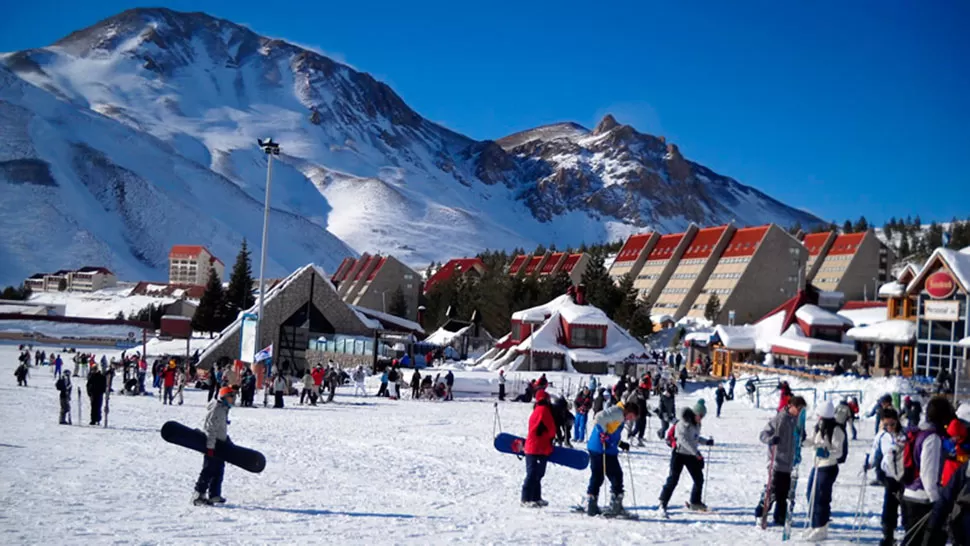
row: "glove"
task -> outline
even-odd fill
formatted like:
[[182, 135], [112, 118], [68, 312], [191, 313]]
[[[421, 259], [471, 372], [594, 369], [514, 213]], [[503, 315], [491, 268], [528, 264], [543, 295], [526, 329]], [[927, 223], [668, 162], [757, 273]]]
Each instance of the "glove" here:
[[714, 440], [713, 438], [706, 440], [706, 445], [709, 446], [713, 446], [714, 444]]
[[779, 444], [780, 442], [780, 437], [778, 436], [773, 436], [770, 441], [770, 445], [775, 446]]
[[629, 451], [630, 447], [629, 443], [624, 441], [620, 441], [618, 445], [619, 449], [626, 451]]
[[605, 433], [600, 433], [599, 437], [602, 445], [605, 447], [609, 442], [609, 435]]
[[214, 449], [210, 448], [206, 450], [206, 456], [212, 458], [210, 457], [214, 457], [215, 454]]

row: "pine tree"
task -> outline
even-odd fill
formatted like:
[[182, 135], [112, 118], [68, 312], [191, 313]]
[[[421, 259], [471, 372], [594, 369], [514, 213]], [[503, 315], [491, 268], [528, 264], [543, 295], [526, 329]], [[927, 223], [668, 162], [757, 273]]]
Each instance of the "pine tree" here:
[[650, 305], [639, 299], [639, 291], [634, 286], [635, 276], [628, 274], [621, 277], [617, 290], [622, 296], [621, 302], [615, 314], [614, 320], [621, 326], [625, 328], [635, 337], [642, 338], [652, 333], [653, 327], [650, 317]]
[[407, 318], [409, 309], [405, 294], [400, 284], [391, 294], [386, 312], [392, 315], [403, 318]]
[[534, 256], [540, 256], [545, 254], [547, 250], [544, 245], [540, 244], [536, 247], [536, 248], [533, 253]]
[[590, 253], [590, 261], [582, 277], [582, 283], [586, 288], [586, 298], [589, 304], [599, 308], [612, 318], [615, 314], [623, 298], [623, 294], [618, 289], [604, 266], [604, 255], [600, 252]]
[[844, 234], [848, 234], [853, 233], [853, 225], [851, 221], [847, 219], [843, 224], [842, 231]]
[[217, 330], [222, 330], [219, 327], [223, 318], [224, 307], [223, 306], [224, 296], [221, 283], [214, 269], [210, 268], [208, 280], [203, 294], [200, 300], [199, 305], [192, 320], [192, 326], [193, 330], [203, 332], [209, 332], [211, 337], [213, 332]]
[[864, 216], [860, 216], [860, 217], [857, 221], [854, 226], [854, 232], [858, 233], [867, 231], [869, 227], [868, 223]]
[[905, 258], [911, 255], [912, 251], [909, 241], [910, 237], [904, 230], [901, 234], [899, 247], [898, 252], [900, 258]]
[[556, 275], [542, 278], [539, 282], [539, 299], [544, 303], [556, 298], [566, 293], [568, 289], [572, 286], [572, 282], [568, 274], [563, 271], [559, 271]]
[[123, 311], [118, 311], [118, 312], [115, 317], [115, 320], [125, 320], [125, 317]]
[[24, 284], [19, 287], [9, 286], [5, 287], [0, 295], [0, 299], [10, 300], [25, 301], [29, 299], [32, 293], [30, 287]]
[[796, 235], [803, 230], [803, 228], [800, 222], [796, 221], [795, 223], [791, 225], [788, 229], [788, 232], [793, 235]]
[[704, 315], [706, 319], [714, 323], [716, 323], [721, 310], [721, 303], [717, 294], [712, 292], [705, 306]]
[[[246, 239], [244, 238], [239, 252], [233, 266], [228, 287], [225, 292], [224, 311], [220, 314], [224, 318], [223, 322], [235, 320], [240, 311], [251, 308], [255, 302], [253, 294], [253, 281], [251, 267], [250, 252], [248, 248]], [[220, 330], [229, 324], [220, 323], [216, 329]]]

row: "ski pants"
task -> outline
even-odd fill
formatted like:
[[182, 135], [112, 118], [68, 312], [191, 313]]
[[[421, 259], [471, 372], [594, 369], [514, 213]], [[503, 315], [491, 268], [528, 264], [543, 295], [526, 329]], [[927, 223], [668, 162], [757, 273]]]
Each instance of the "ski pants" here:
[[274, 408], [284, 408], [283, 391], [275, 391], [274, 396], [275, 396], [274, 403]]
[[723, 404], [723, 400], [716, 402], [716, 417], [718, 418], [720, 417]]
[[633, 437], [637, 437], [642, 441], [646, 426], [646, 421], [647, 417], [645, 411], [641, 411], [637, 419], [634, 423], [634, 426], [632, 430], [628, 435], [628, 439], [632, 439]]
[[146, 373], [144, 372], [139, 372], [138, 375], [139, 394], [141, 394], [145, 392], [145, 381]]
[[499, 384], [499, 389], [498, 398], [500, 401], [504, 401], [506, 396], [505, 389], [505, 384]]
[[177, 391], [178, 398], [179, 400], [178, 404], [181, 405], [184, 403], [184, 396], [183, 392], [184, 390], [184, 386], [180, 386]]
[[546, 471], [548, 457], [543, 455], [525, 455], [526, 467], [526, 473], [525, 480], [522, 487], [521, 502], [536, 502], [541, 500], [541, 481]]
[[587, 422], [587, 413], [577, 413], [575, 416], [573, 436], [573, 439], [577, 441], [584, 441], [586, 436]]
[[64, 424], [68, 423], [70, 415], [70, 398], [61, 394], [60, 399], [60, 416], [59, 420], [60, 424]]
[[165, 386], [164, 389], [163, 404], [171, 405], [174, 399], [173, 388], [172, 386]]
[[355, 391], [354, 395], [357, 396], [358, 392], [364, 396], [366, 396], [366, 389], [363, 381], [359, 381], [355, 383]]
[[205, 496], [207, 491], [209, 497], [221, 496], [221, 491], [225, 468], [225, 462], [214, 457], [204, 456], [204, 463], [195, 487], [197, 492]]
[[659, 439], [664, 440], [667, 432], [671, 423], [671, 422], [666, 419], [664, 415], [660, 417], [661, 424], [657, 431], [657, 435]]
[[100, 423], [102, 416], [102, 410], [103, 394], [90, 395], [91, 408], [90, 413], [92, 425]]
[[617, 454], [607, 454], [590, 452], [590, 463], [591, 475], [586, 494], [597, 497], [605, 478], [609, 479], [611, 486], [611, 493], [614, 495], [620, 495], [624, 493], [623, 482], [623, 472]]
[[300, 401], [300, 405], [304, 404], [305, 400], [310, 399], [308, 400], [314, 401], [313, 393], [310, 388], [305, 388], [301, 390]]
[[[919, 545], [926, 544], [935, 546], [946, 544], [946, 533], [945, 529], [933, 528], [932, 521], [933, 504], [909, 500], [904, 498], [902, 502], [904, 525], [906, 532], [903, 543]], [[928, 533], [932, 536], [927, 537]]]
[[[810, 508], [812, 512], [811, 528], [815, 528], [822, 527], [828, 524], [830, 520], [832, 495], [833, 486], [840, 470], [837, 465], [814, 468], [809, 478], [807, 493], [811, 503], [811, 496], [813, 488], [817, 488], [815, 492], [814, 505]], [[817, 484], [814, 482], [817, 478]]]
[[774, 491], [775, 506], [773, 517], [774, 524], [778, 526], [783, 526], [787, 517], [788, 505], [788, 500], [791, 484], [791, 473], [774, 471], [772, 478], [772, 487]]
[[382, 382], [377, 393], [377, 397], [387, 396], [388, 393], [387, 388], [387, 383]]
[[660, 496], [660, 500], [663, 507], [667, 505], [679, 481], [682, 471], [686, 467], [693, 481], [693, 485], [690, 496], [690, 503], [694, 504], [698, 504], [702, 502], [702, 494], [704, 481], [703, 470], [703, 460], [695, 456], [679, 453], [675, 450], [673, 450], [670, 463], [670, 473], [662, 490]]
[[899, 496], [902, 495], [903, 488], [900, 482], [887, 477], [884, 482], [885, 486], [881, 519], [883, 538], [879, 545], [884, 546], [892, 546], [895, 544], [894, 539], [895, 530], [898, 524], [900, 509], [900, 503]]
[[411, 388], [411, 398], [412, 400], [416, 400], [420, 398], [420, 385], [412, 385]]

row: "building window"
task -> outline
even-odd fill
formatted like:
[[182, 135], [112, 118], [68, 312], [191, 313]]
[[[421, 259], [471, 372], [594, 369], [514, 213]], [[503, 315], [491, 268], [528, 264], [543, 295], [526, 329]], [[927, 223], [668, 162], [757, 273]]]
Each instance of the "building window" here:
[[577, 326], [570, 327], [570, 347], [575, 348], [601, 348], [605, 347], [606, 341], [606, 331], [604, 328], [583, 326]]

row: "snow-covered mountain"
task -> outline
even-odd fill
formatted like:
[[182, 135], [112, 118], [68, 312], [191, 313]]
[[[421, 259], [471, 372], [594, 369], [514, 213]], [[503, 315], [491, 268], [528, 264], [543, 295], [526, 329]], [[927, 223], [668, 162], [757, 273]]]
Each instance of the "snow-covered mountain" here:
[[72, 34], [48, 47], [0, 55], [0, 190], [13, 213], [0, 216], [0, 282], [14, 282], [33, 272], [85, 264], [107, 265], [126, 278], [165, 279], [166, 255], [171, 243], [205, 244], [225, 260], [232, 258], [243, 236], [258, 246], [267, 161], [254, 142], [269, 135], [282, 144], [283, 155], [274, 165], [269, 274], [281, 275], [310, 260], [331, 268], [352, 251], [390, 252], [415, 265], [491, 248], [508, 248], [552, 242], [562, 245], [613, 239], [641, 228], [680, 229], [691, 221], [707, 224], [734, 221], [741, 225], [768, 222], [814, 224], [818, 219], [683, 158], [675, 146], [606, 117], [592, 132], [573, 123], [542, 127], [493, 141], [475, 141], [422, 118], [384, 83], [324, 56], [280, 40], [263, 37], [242, 26], [201, 13], [181, 13], [163, 9], [133, 9]]

